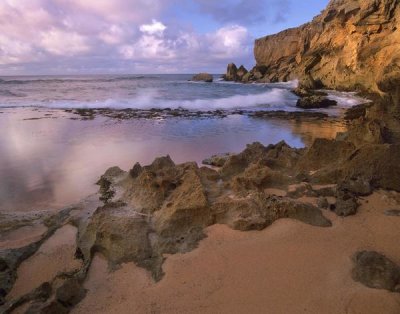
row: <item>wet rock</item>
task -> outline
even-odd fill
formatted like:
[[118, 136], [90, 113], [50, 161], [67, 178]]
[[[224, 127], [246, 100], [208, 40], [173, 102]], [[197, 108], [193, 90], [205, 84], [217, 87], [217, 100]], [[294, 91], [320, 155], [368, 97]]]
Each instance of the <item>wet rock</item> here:
[[385, 211], [385, 215], [390, 216], [400, 216], [400, 210], [396, 209], [390, 209], [392, 210], [387, 210]]
[[363, 251], [358, 253], [353, 257], [354, 267], [352, 271], [352, 276], [354, 280], [361, 283], [369, 288], [382, 289], [400, 293], [400, 267], [383, 255], [373, 251]]
[[355, 120], [366, 116], [367, 110], [371, 105], [372, 104], [361, 104], [352, 107], [346, 110], [344, 117], [345, 120]]
[[337, 102], [333, 100], [331, 100], [321, 96], [310, 96], [299, 99], [296, 104], [296, 107], [304, 109], [314, 109], [327, 108], [333, 106], [337, 106]]
[[319, 119], [317, 120], [325, 119], [329, 117], [328, 114], [320, 112], [300, 111], [296, 112], [278, 111], [280, 110], [276, 111], [257, 111], [249, 114], [250, 117], [259, 118], [272, 118], [290, 120], [311, 119]]
[[293, 90], [292, 89], [292, 93], [301, 98], [309, 97], [314, 96], [327, 96], [328, 94], [322, 91], [307, 89], [301, 86], [297, 88]]
[[209, 82], [209, 83], [213, 82], [213, 76], [211, 74], [205, 73], [200, 73], [192, 77], [192, 81], [198, 81]]

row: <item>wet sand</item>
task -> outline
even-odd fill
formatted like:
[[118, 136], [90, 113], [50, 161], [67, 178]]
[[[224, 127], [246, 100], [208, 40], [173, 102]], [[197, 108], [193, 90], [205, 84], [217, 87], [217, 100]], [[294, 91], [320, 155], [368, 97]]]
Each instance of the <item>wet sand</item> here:
[[88, 291], [86, 298], [74, 309], [72, 313], [326, 313], [377, 314], [388, 313], [396, 314], [400, 312], [400, 295], [383, 290], [369, 289], [351, 279], [352, 262], [351, 258], [357, 250], [375, 250], [384, 254], [395, 262], [400, 264], [400, 251], [398, 247], [400, 217], [388, 217], [383, 213], [387, 208], [399, 207], [399, 194], [380, 191], [364, 199], [357, 215], [343, 219], [328, 212], [324, 212], [333, 222], [332, 228], [317, 228], [293, 220], [283, 219], [262, 231], [246, 232], [234, 231], [223, 225], [216, 225], [207, 229], [208, 238], [200, 242], [199, 248], [189, 253], [169, 256], [164, 266], [165, 276], [159, 283], [154, 283], [147, 272], [131, 263], [122, 265], [120, 269], [112, 273], [108, 271], [106, 262], [99, 254], [95, 257], [85, 284]]
[[80, 116], [60, 110], [27, 108], [5, 108], [0, 115], [0, 124], [2, 128], [0, 139], [0, 210], [13, 211], [23, 211], [61, 208], [75, 202], [98, 190], [94, 183], [107, 168], [117, 165], [126, 170], [131, 168], [136, 161], [148, 165], [155, 157], [170, 154], [175, 162], [195, 161], [199, 163], [204, 159], [212, 155], [228, 152], [240, 152], [251, 142], [258, 141], [266, 145], [285, 140], [290, 146], [299, 147], [310, 144], [315, 137], [335, 138], [336, 132], [345, 131], [344, 123], [332, 121], [301, 121], [270, 119], [257, 119], [239, 115], [232, 115], [225, 118], [187, 119], [183, 117], [164, 119], [136, 119], [120, 121], [99, 116], [92, 120], [82, 120]]
[[70, 225], [65, 225], [56, 231], [48, 240], [44, 242], [36, 253], [21, 263], [18, 269], [16, 281], [13, 288], [7, 296], [8, 300], [12, 300], [21, 296], [40, 286], [43, 282], [51, 282], [58, 273], [72, 271], [81, 268], [81, 261], [74, 258], [74, 256], [76, 249], [76, 239], [77, 229]]

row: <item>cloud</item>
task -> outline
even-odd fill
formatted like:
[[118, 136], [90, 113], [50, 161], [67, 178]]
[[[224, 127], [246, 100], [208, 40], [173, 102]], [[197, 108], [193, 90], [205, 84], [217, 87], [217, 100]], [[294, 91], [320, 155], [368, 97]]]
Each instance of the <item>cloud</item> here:
[[[244, 4], [235, 6], [235, 10], [227, 12], [231, 22], [207, 32], [200, 31], [191, 24], [185, 24], [167, 10], [175, 0], [6, 0], [0, 0], [0, 74], [26, 74], [45, 73], [114, 72], [193, 72], [199, 70], [209, 70], [224, 69], [226, 63], [233, 61], [252, 63], [252, 37], [242, 22], [231, 23], [237, 9], [243, 7], [241, 11], [245, 12]], [[202, 1], [206, 4], [212, 6], [211, 2]], [[224, 4], [230, 1], [222, 0]]]
[[162, 23], [154, 19], [153, 19], [151, 24], [147, 24], [141, 25], [139, 29], [140, 29], [141, 32], [151, 35], [156, 35], [160, 36], [163, 35], [164, 31], [166, 30], [166, 26]]
[[85, 37], [75, 32], [69, 32], [54, 28], [50, 30], [42, 33], [41, 47], [51, 53], [56, 55], [67, 56], [74, 56], [89, 51], [90, 47]]

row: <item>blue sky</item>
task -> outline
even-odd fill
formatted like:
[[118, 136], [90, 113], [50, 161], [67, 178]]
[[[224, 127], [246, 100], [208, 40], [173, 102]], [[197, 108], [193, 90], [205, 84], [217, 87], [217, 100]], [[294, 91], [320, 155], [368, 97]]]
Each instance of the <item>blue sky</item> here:
[[326, 6], [329, 0], [314, 0], [303, 1], [291, 0], [140, 0], [0, 0], [0, 75], [120, 73], [192, 73], [202, 71], [217, 73], [224, 73], [227, 63], [232, 62], [250, 67], [255, 64], [252, 50], [254, 39], [305, 23], [310, 20]]

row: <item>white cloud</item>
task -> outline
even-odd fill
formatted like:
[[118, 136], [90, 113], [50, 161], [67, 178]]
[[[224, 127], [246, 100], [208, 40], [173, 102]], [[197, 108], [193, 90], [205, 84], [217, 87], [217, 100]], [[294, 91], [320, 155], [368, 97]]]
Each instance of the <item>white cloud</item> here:
[[43, 48], [49, 52], [56, 55], [66, 56], [70, 56], [87, 52], [90, 48], [85, 37], [77, 33], [73, 32], [69, 32], [54, 28], [49, 31], [42, 33], [42, 38], [41, 43]]
[[151, 35], [155, 35], [162, 36], [167, 27], [162, 23], [154, 19], [153, 19], [151, 24], [144, 24], [139, 27], [141, 28], [139, 28], [141, 32]]
[[252, 59], [252, 40], [246, 28], [238, 25], [224, 26], [205, 34], [195, 32], [190, 24], [181, 25], [178, 20], [163, 17], [162, 13], [166, 6], [177, 0], [0, 0], [0, 76], [6, 70], [13, 71], [19, 65], [33, 71], [39, 69], [56, 71], [85, 69], [86, 72], [114, 70], [151, 72], [152, 68], [158, 71], [191, 71], [198, 68], [215, 70], [216, 66], [224, 68], [226, 63], [237, 60]]

